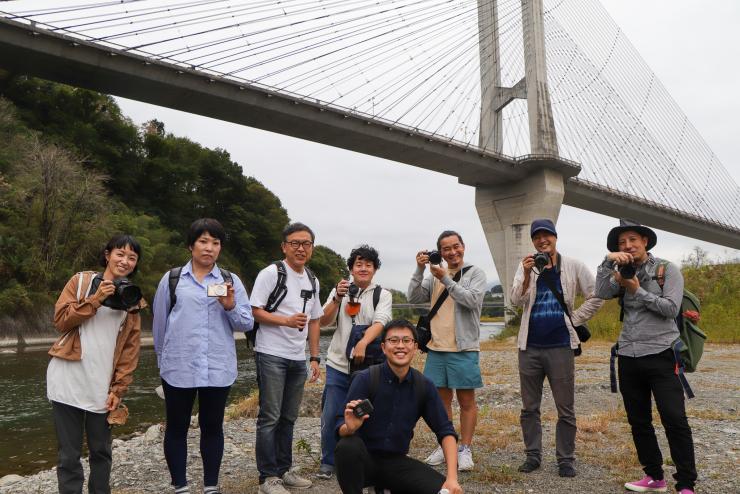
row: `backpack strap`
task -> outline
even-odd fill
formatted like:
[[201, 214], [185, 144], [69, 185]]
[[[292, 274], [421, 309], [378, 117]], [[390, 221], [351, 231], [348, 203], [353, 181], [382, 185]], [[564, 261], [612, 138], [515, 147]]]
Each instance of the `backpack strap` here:
[[694, 398], [694, 394], [685, 375], [685, 366], [680, 353], [682, 348], [684, 347], [684, 343], [678, 338], [671, 346], [673, 352], [675, 364], [675, 369], [674, 371], [679, 380], [688, 399]]
[[368, 397], [372, 403], [373, 402], [379, 388], [381, 376], [381, 364], [377, 364], [369, 367], [369, 374], [370, 380], [369, 384]]
[[610, 387], [612, 393], [618, 393], [618, 384], [616, 370], [616, 365], [618, 346], [618, 342], [611, 347], [610, 352]]
[[413, 375], [413, 381], [414, 393], [417, 409], [420, 415], [423, 415], [423, 411], [425, 407], [426, 390], [426, 386], [423, 374], [411, 366], [410, 371]]
[[373, 293], [373, 310], [377, 309], [377, 306], [379, 302], [382, 290], [382, 288], [380, 285], [376, 285], [376, 286]]
[[[287, 294], [287, 271], [283, 262], [281, 261], [276, 261], [273, 263], [277, 269], [277, 278], [275, 287], [268, 297], [264, 310], [268, 312], [272, 312], [276, 311], [281, 302], [282, 302]], [[315, 290], [315, 282], [312, 280], [313, 285]]]
[[665, 273], [668, 262], [664, 260], [660, 260], [656, 269], [656, 273], [653, 278], [658, 284], [662, 291], [664, 286], [665, 280]]
[[314, 273], [306, 266], [304, 266], [304, 269], [307, 273], [311, 282], [313, 295], [315, 296], [316, 294], [316, 279], [317, 279]]
[[181, 272], [183, 268], [182, 266], [180, 267], [173, 268], [169, 271], [168, 280], [168, 286], [169, 290], [170, 304], [168, 314], [172, 311], [177, 301], [176, 290], [178, 284], [180, 279]]

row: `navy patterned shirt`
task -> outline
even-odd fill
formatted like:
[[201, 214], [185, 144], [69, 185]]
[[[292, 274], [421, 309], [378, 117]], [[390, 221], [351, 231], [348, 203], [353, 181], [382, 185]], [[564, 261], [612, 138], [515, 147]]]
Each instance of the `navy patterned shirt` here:
[[562, 294], [562, 287], [559, 273], [553, 269], [544, 269], [537, 280], [537, 289], [536, 298], [530, 314], [529, 329], [527, 340], [527, 346], [538, 348], [570, 347], [570, 335], [565, 322], [563, 309], [557, 299], [549, 288], [545, 278], [551, 279], [557, 290]]

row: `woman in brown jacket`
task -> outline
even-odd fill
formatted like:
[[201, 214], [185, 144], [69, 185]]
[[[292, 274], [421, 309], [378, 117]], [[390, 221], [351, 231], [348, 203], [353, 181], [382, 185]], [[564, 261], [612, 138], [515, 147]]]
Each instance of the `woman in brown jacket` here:
[[139, 358], [141, 322], [139, 312], [146, 304], [140, 297], [122, 297], [113, 282], [135, 274], [141, 251], [139, 243], [130, 235], [117, 235], [110, 239], [101, 255], [100, 262], [105, 269], [103, 273], [83, 272], [75, 274], [65, 286], [55, 306], [54, 324], [62, 334], [49, 352], [52, 357], [47, 370], [47, 396], [52, 405], [58, 444], [58, 487], [61, 494], [78, 494], [82, 492], [84, 478], [80, 458], [82, 449], [83, 431], [87, 433], [90, 470], [88, 493], [110, 493], [109, 483], [112, 460], [110, 427], [107, 420], [109, 412], [116, 410], [130, 383]]

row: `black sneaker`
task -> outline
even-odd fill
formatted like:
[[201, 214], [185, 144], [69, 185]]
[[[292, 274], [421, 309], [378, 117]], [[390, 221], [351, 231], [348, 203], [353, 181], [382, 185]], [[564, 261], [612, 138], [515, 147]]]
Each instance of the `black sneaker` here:
[[523, 473], [530, 473], [540, 467], [540, 462], [533, 458], [527, 458], [525, 462], [519, 466], [517, 470]]
[[561, 477], [575, 477], [576, 475], [576, 471], [572, 465], [560, 465], [558, 468], [558, 475]]

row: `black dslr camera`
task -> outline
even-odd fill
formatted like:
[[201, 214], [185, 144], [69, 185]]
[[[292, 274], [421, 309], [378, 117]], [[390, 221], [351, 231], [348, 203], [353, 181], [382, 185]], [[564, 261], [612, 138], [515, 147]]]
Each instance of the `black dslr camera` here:
[[437, 265], [441, 264], [442, 260], [442, 257], [439, 251], [435, 250], [430, 250], [432, 251], [427, 251], [424, 253], [428, 256], [430, 264]]
[[[126, 277], [114, 279], [113, 283], [115, 288], [114, 292], [103, 301], [101, 305], [117, 310], [127, 310], [137, 305], [142, 297], [142, 293], [139, 287], [135, 285]], [[103, 280], [102, 274], [99, 274], [93, 279], [90, 290], [91, 294], [96, 292], [100, 284]]]
[[546, 267], [550, 260], [549, 255], [543, 252], [538, 252], [533, 255], [534, 264], [538, 271], [542, 271]]
[[349, 297], [353, 300], [356, 299], [359, 293], [360, 289], [356, 284], [352, 283], [351, 282], [348, 288], [348, 293]]
[[636, 268], [631, 262], [630, 264], [626, 264], [618, 267], [618, 271], [623, 279], [630, 279], [636, 276]]

